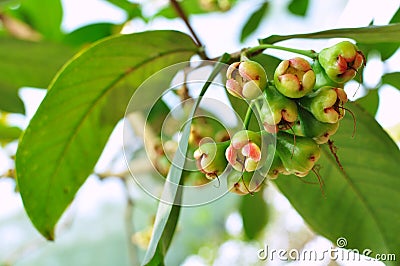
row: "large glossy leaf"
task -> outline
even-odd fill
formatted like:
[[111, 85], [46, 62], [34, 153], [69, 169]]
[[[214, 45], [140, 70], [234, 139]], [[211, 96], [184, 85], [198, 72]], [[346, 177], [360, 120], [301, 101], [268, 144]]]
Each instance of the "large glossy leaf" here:
[[400, 23], [396, 23], [398, 24], [394, 24], [383, 26], [373, 26], [357, 28], [349, 28], [335, 29], [323, 31], [312, 33], [298, 34], [288, 35], [272, 35], [264, 39], [260, 39], [259, 42], [262, 44], [269, 44], [295, 38], [317, 39], [326, 38], [350, 38], [355, 40], [366, 44], [381, 43], [400, 43]]
[[[189, 59], [197, 50], [191, 38], [185, 34], [173, 31], [154, 31], [114, 37], [99, 42], [78, 54], [60, 72], [50, 87], [48, 93], [30, 123], [21, 141], [17, 152], [16, 165], [18, 176], [18, 183], [25, 208], [35, 227], [48, 239], [54, 239], [54, 227], [63, 212], [73, 199], [76, 192], [92, 171], [115, 125], [123, 116], [130, 97], [144, 80], [157, 71], [178, 62]], [[160, 86], [149, 92], [159, 95], [166, 89]], [[141, 107], [150, 104], [143, 99]]]
[[[345, 171], [342, 171], [326, 144], [322, 149], [322, 156], [318, 163], [321, 165], [320, 173], [325, 183], [324, 189], [325, 197], [321, 192], [318, 185], [307, 184], [293, 176], [281, 176], [275, 181], [279, 188], [310, 226], [318, 233], [326, 237], [335, 243], [340, 236], [347, 239], [347, 248], [356, 248], [362, 253], [364, 249], [373, 250], [371, 256], [381, 253], [394, 253], [399, 258], [400, 238], [396, 232], [400, 226], [400, 195], [399, 191], [400, 181], [398, 170], [400, 158], [400, 152], [397, 146], [375, 120], [361, 108], [355, 104], [347, 104], [357, 118], [357, 133], [352, 139], [353, 119], [348, 113], [342, 121], [340, 129], [332, 138], [338, 149], [337, 154]], [[317, 179], [311, 174], [306, 179]]]
[[[180, 205], [182, 194], [182, 189], [178, 189], [177, 184], [183, 184], [181, 179], [183, 172], [184, 166], [186, 162], [186, 156], [188, 149], [188, 145], [192, 121], [193, 118], [201, 100], [211, 83], [218, 74], [223, 66], [223, 64], [217, 64], [205, 83], [191, 111], [189, 118], [182, 131], [181, 137], [179, 141], [179, 146], [177, 150], [180, 151], [175, 153], [164, 187], [157, 213], [150, 242], [144, 258], [142, 265], [154, 266], [157, 265], [163, 265], [164, 258], [170, 244], [177, 224], [180, 211]], [[219, 61], [222, 63], [227, 63], [231, 57], [228, 54], [224, 54]]]
[[249, 36], [257, 29], [266, 13], [267, 13], [269, 5], [269, 2], [265, 1], [267, 2], [262, 3], [262, 5], [249, 16], [241, 31], [240, 40], [242, 42]]
[[0, 97], [0, 109], [10, 112], [20, 113], [24, 113], [24, 106], [22, 102], [18, 97], [18, 89], [23, 86], [28, 86], [42, 88], [46, 88], [49, 84], [51, 80], [64, 63], [73, 55], [76, 50], [70, 47], [65, 45], [47, 42], [32, 42], [19, 40], [2, 36], [0, 39], [0, 92], [2, 97]]
[[55, 40], [59, 39], [62, 35], [61, 26], [63, 11], [61, 0], [23, 0], [18, 8], [15, 13], [20, 19], [24, 21], [47, 38]]

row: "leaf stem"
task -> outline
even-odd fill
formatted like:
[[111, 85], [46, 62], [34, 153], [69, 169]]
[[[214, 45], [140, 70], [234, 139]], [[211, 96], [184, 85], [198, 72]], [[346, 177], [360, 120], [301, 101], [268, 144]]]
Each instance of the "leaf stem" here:
[[313, 59], [316, 59], [318, 55], [319, 54], [312, 50], [304, 50], [286, 47], [282, 46], [278, 46], [271, 44], [263, 44], [250, 48], [248, 48], [245, 52], [249, 58], [250, 57], [257, 55], [267, 49], [273, 49], [296, 53], [302, 55], [309, 57]]
[[197, 35], [190, 23], [188, 18], [186, 14], [180, 5], [176, 0], [170, 0], [170, 4], [177, 14], [183, 21], [190, 32], [195, 41], [196, 44], [200, 49], [198, 53], [199, 55], [202, 59], [207, 60], [209, 59], [205, 52], [204, 47], [204, 46]]
[[251, 118], [253, 112], [252, 108], [253, 102], [251, 102], [248, 107], [245, 117], [244, 122], [244, 126], [246, 130], [248, 129]]

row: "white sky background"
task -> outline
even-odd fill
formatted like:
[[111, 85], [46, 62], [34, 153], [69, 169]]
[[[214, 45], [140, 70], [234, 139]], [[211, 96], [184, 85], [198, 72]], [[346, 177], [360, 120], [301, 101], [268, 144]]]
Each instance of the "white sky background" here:
[[[386, 24], [400, 5], [400, 0], [350, 0], [342, 13], [336, 6], [345, 6], [346, 0], [326, 1], [311, 1], [313, 7], [309, 11], [312, 15], [305, 20], [294, 17], [280, 16], [281, 10], [286, 8], [287, 1], [273, 1], [273, 7], [268, 18], [248, 41], [242, 46], [238, 41], [238, 35], [247, 15], [254, 11], [254, 1], [244, 1], [228, 14], [223, 14], [224, 20], [220, 20], [222, 15], [214, 14], [203, 16], [197, 16], [192, 19], [193, 25], [206, 47], [209, 56], [214, 57], [226, 52], [233, 52], [247, 46], [257, 45], [256, 41], [257, 37], [266, 37], [271, 34], [286, 34], [317, 31], [337, 27], [351, 27], [366, 26], [373, 18], [376, 24]], [[87, 24], [108, 21], [118, 23], [124, 22], [125, 13], [105, 1], [97, 0], [63, 0], [64, 10], [64, 16], [63, 27], [67, 32]], [[398, 104], [400, 100], [400, 92], [388, 86], [380, 90], [380, 105], [376, 119], [385, 127], [390, 127], [400, 122]], [[95, 209], [98, 201], [104, 200], [105, 194], [117, 200], [121, 200], [121, 187], [116, 187], [112, 190], [104, 191], [104, 186], [92, 180], [80, 191], [79, 204], [82, 213]], [[0, 180], [0, 201], [9, 203], [0, 205], [0, 220], [22, 210], [22, 206], [19, 195], [13, 192], [13, 183], [9, 180]], [[140, 21], [135, 21], [126, 26], [125, 32], [142, 31], [148, 29], [173, 29], [188, 32], [183, 23], [179, 20], [156, 19], [147, 25]], [[400, 71], [400, 53], [397, 53], [386, 67], [376, 63], [368, 64], [366, 71], [371, 77], [364, 77], [366, 83], [372, 87], [378, 83], [384, 67], [391, 71]], [[32, 96], [36, 99], [33, 104], [27, 107], [28, 118], [32, 116], [44, 95], [43, 91], [39, 92], [26, 91], [22, 93], [22, 97], [29, 97], [32, 103]], [[310, 49], [310, 46], [306, 47], [301, 46], [312, 45], [312, 49], [318, 50], [327, 45], [327, 41], [297, 41], [286, 41], [287, 46], [294, 45], [299, 48]], [[161, 3], [166, 1], [141, 1], [144, 2]], [[296, 221], [297, 215], [293, 214], [292, 218]], [[287, 54], [273, 53], [282, 56], [287, 56]], [[0, 152], [0, 160], [3, 161], [2, 154]], [[122, 140], [114, 139], [120, 144]], [[147, 8], [151, 11], [151, 6]]]

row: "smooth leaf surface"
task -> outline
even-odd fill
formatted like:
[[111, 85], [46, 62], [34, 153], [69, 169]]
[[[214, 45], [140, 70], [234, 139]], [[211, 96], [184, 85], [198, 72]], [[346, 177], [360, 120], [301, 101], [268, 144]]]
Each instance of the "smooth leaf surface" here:
[[[264, 68], [269, 79], [273, 79], [274, 72], [276, 68], [282, 60], [270, 55], [266, 54], [259, 54], [251, 59], [261, 64]], [[238, 115], [244, 120], [246, 112], [247, 112], [248, 106], [247, 102], [243, 100], [233, 96], [226, 91], [227, 96], [233, 108]], [[249, 127], [250, 130], [257, 131], [264, 130], [257, 120], [255, 115], [252, 115], [250, 120]]]
[[253, 33], [257, 29], [266, 13], [267, 13], [269, 5], [269, 2], [264, 2], [258, 9], [249, 16], [241, 31], [240, 40], [242, 42]]
[[[50, 87], [48, 93], [30, 123], [21, 141], [17, 152], [16, 165], [18, 176], [18, 183], [25, 208], [32, 222], [42, 235], [49, 239], [54, 239], [54, 227], [63, 212], [72, 201], [76, 192], [92, 171], [115, 125], [123, 116], [131, 96], [142, 82], [154, 73], [166, 67], [190, 58], [197, 50], [191, 38], [183, 33], [172, 31], [152, 31], [119, 36], [100, 41], [75, 56], [61, 71]], [[152, 93], [161, 94], [166, 88], [156, 87]], [[141, 107], [152, 104], [144, 101]]]
[[400, 43], [400, 23], [382, 26], [373, 26], [357, 28], [349, 28], [335, 29], [323, 31], [312, 33], [298, 34], [288, 35], [272, 35], [264, 39], [259, 40], [260, 44], [270, 44], [290, 39], [299, 38], [311, 39], [332, 38], [349, 38], [353, 39], [358, 42], [367, 44], [382, 43]]
[[242, 217], [243, 223], [243, 227], [246, 238], [250, 240], [254, 240], [261, 232], [265, 228], [268, 221], [268, 207], [263, 197], [263, 193], [259, 192], [252, 195], [248, 195], [242, 196], [239, 207], [239, 211]]
[[400, 72], [391, 72], [393, 73], [388, 73], [382, 76], [382, 82], [383, 84], [387, 84], [392, 86], [400, 90]]
[[228, 54], [224, 54], [220, 59], [221, 64], [216, 65], [205, 83], [192, 109], [187, 122], [183, 128], [178, 145], [178, 152], [176, 152], [165, 182], [155, 220], [151, 239], [142, 264], [147, 266], [164, 265], [163, 262], [164, 258], [170, 244], [177, 224], [180, 211], [180, 206], [182, 194], [182, 187], [180, 188], [175, 184], [182, 184], [182, 176], [184, 172], [184, 168], [186, 161], [186, 155], [188, 151], [189, 141], [191, 130], [192, 119], [194, 116], [202, 98], [213, 80], [219, 73], [224, 64], [230, 60], [230, 56]]
[[379, 52], [382, 61], [384, 61], [391, 57], [398, 49], [399, 48], [399, 44], [393, 43], [381, 43], [371, 44], [357, 43], [357, 47], [366, 55], [369, 55], [370, 52]]
[[370, 115], [374, 117], [376, 115], [379, 105], [379, 97], [378, 90], [376, 89], [375, 89], [368, 90], [368, 94], [363, 97], [356, 100], [357, 105], [358, 104], [366, 110]]
[[[294, 176], [281, 176], [275, 181], [279, 188], [314, 231], [328, 238], [334, 243], [340, 237], [346, 238], [348, 243], [347, 248], [351, 249], [356, 248], [362, 253], [364, 249], [372, 250], [372, 256], [381, 253], [394, 253], [398, 258], [400, 254], [400, 239], [396, 233], [400, 225], [400, 194], [398, 190], [400, 183], [398, 169], [400, 158], [400, 152], [398, 147], [376, 121], [357, 104], [345, 104], [353, 112], [357, 120], [357, 133], [352, 139], [353, 119], [348, 113], [341, 122], [340, 129], [332, 138], [337, 149], [337, 154], [344, 169], [343, 173], [325, 144], [322, 148], [322, 155], [318, 163], [321, 165], [320, 174], [324, 181], [325, 198], [317, 185], [306, 184]], [[312, 173], [305, 179], [311, 181], [316, 181], [316, 177]]]
[[293, 0], [289, 3], [288, 8], [288, 10], [293, 14], [301, 16], [305, 16], [307, 12], [309, 4], [309, 0]]
[[78, 50], [69, 46], [51, 42], [37, 42], [25, 41], [3, 36], [0, 39], [0, 58], [2, 59], [0, 62], [0, 71], [2, 74], [0, 77], [0, 81], [11, 85], [20, 86], [30, 86], [40, 88], [46, 88], [49, 84], [51, 80], [64, 63]]

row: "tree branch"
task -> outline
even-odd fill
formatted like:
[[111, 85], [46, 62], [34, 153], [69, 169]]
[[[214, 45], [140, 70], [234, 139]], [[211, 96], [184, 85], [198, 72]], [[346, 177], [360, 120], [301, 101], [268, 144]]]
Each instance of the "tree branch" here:
[[183, 20], [190, 32], [195, 41], [196, 45], [200, 48], [199, 54], [202, 59], [207, 60], [209, 59], [204, 50], [204, 46], [198, 37], [190, 23], [187, 16], [182, 8], [179, 3], [175, 0], [170, 0], [170, 3], [172, 7], [180, 18]]

